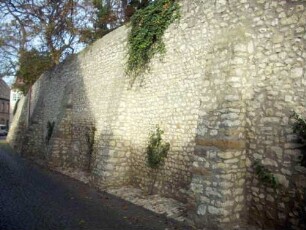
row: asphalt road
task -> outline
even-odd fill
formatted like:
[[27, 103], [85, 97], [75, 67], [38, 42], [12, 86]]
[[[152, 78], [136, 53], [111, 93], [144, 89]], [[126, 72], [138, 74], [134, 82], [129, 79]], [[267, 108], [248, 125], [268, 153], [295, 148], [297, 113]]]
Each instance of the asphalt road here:
[[79, 229], [106, 230], [113, 229], [117, 230], [126, 229], [140, 229], [144, 230], [149, 229], [190, 229], [188, 227], [162, 216], [153, 213], [149, 211], [106, 193], [100, 192], [80, 182], [32, 163], [25, 159], [21, 158], [15, 154], [3, 140], [0, 140], [0, 230], [43, 230], [47, 229], [54, 230], [75, 230]]

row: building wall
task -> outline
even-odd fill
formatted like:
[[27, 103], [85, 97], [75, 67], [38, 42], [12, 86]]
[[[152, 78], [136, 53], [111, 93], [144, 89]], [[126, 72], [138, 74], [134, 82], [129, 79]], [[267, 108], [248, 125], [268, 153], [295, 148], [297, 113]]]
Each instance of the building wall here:
[[10, 89], [6, 83], [1, 79], [0, 80], [0, 124], [9, 125], [9, 121], [10, 103]]
[[11, 124], [14, 115], [14, 111], [15, 113], [17, 108], [14, 107], [17, 107], [20, 100], [23, 95], [19, 92], [15, 90], [11, 90], [10, 93], [10, 122]]
[[[188, 216], [198, 225], [210, 229], [233, 229], [248, 222], [267, 228], [281, 229], [288, 228], [303, 229], [305, 178], [305, 169], [299, 166], [298, 158], [300, 154], [296, 144], [297, 137], [293, 134], [290, 116], [294, 110], [306, 117], [305, 102], [306, 91], [305, 60], [305, 43], [306, 3], [302, 1], [256, 0], [243, 0], [227, 1], [223, 0], [191, 1], [181, 1], [181, 20], [170, 26], [164, 37], [167, 51], [163, 58], [157, 55], [151, 62], [149, 71], [131, 84], [131, 80], [125, 73], [127, 36], [129, 28], [121, 27], [98, 41], [81, 53], [58, 66], [52, 71], [43, 75], [35, 84], [30, 95], [24, 99], [13, 123], [15, 128], [9, 134], [10, 143], [25, 155], [44, 160], [51, 166], [85, 171], [91, 175], [91, 182], [100, 188], [130, 184], [148, 191], [156, 174], [146, 166], [146, 151], [149, 135], [158, 124], [165, 132], [163, 138], [171, 144], [169, 155], [164, 166], [158, 173], [153, 191], [188, 202]], [[276, 190], [261, 182], [254, 170], [255, 159], [260, 160], [261, 164], [278, 178], [280, 185]], [[55, 125], [51, 136], [47, 134], [53, 121]], [[25, 135], [20, 131], [20, 127], [27, 130]], [[94, 134], [94, 143], [90, 140]]]

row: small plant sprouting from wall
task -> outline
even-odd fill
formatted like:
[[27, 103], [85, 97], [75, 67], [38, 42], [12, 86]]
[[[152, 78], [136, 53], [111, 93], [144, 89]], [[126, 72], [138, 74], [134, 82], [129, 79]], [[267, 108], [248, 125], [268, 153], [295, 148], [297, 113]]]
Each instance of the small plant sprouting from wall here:
[[134, 78], [134, 79], [146, 69], [151, 58], [157, 53], [165, 53], [165, 45], [162, 40], [162, 37], [165, 31], [172, 22], [179, 18], [179, 4], [174, 0], [158, 0], [148, 5], [146, 8], [138, 10], [131, 18], [131, 24], [132, 28], [128, 38], [129, 51], [128, 52], [129, 55], [127, 63], [127, 73]]
[[160, 126], [157, 126], [155, 132], [150, 135], [149, 142], [147, 149], [147, 163], [149, 167], [153, 170], [153, 180], [150, 187], [149, 191], [149, 195], [153, 193], [153, 189], [157, 178], [158, 168], [159, 170], [160, 166], [164, 165], [165, 159], [166, 157], [167, 159], [168, 152], [170, 148], [170, 144], [163, 141], [162, 138], [162, 134], [165, 132], [158, 127]]
[[19, 98], [16, 102], [16, 103], [13, 110], [13, 115], [15, 115], [17, 111], [19, 102], [20, 102], [20, 100]]
[[53, 122], [48, 121], [47, 125], [47, 129], [46, 142], [48, 144], [50, 140], [54, 129], [55, 124], [54, 120]]
[[293, 128], [293, 132], [298, 135], [299, 141], [302, 145], [300, 148], [302, 152], [302, 156], [301, 163], [302, 166], [306, 167], [306, 120], [298, 114], [295, 111], [290, 117], [294, 119]]
[[259, 179], [262, 183], [275, 189], [278, 187], [279, 187], [279, 183], [277, 179], [275, 177], [266, 167], [261, 164], [260, 160], [256, 159], [258, 160], [255, 160], [254, 165], [255, 171]]
[[88, 154], [88, 163], [87, 170], [90, 171], [91, 169], [91, 161], [92, 155], [94, 148], [94, 141], [96, 129], [94, 126], [90, 126], [92, 127], [87, 127], [87, 130], [85, 134], [86, 141], [88, 149], [87, 156]]
[[163, 142], [162, 138], [162, 134], [165, 132], [158, 127], [160, 126], [157, 126], [156, 131], [150, 135], [149, 142], [149, 144], [147, 148], [147, 162], [149, 167], [153, 169], [157, 169], [162, 165], [164, 164], [164, 161], [167, 156], [170, 146], [170, 144], [168, 143]]

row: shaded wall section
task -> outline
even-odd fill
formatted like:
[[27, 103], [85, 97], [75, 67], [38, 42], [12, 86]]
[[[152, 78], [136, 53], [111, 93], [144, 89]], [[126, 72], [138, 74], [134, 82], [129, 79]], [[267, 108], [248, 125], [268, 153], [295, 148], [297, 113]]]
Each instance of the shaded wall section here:
[[[20, 146], [22, 154], [39, 159], [46, 162], [54, 168], [77, 170], [88, 173], [93, 184], [101, 188], [108, 186], [120, 186], [124, 184], [132, 184], [148, 191], [152, 183], [152, 173], [146, 163], [146, 150], [150, 133], [155, 131], [157, 124], [165, 132], [164, 139], [172, 144], [164, 167], [160, 171], [153, 190], [163, 194], [185, 200], [191, 177], [190, 167], [192, 154], [194, 150], [194, 139], [197, 125], [199, 101], [198, 97], [201, 78], [199, 64], [194, 60], [203, 58], [202, 53], [194, 49], [201, 44], [200, 39], [190, 47], [185, 45], [186, 39], [183, 35], [187, 33], [181, 25], [174, 23], [170, 31], [166, 33], [165, 40], [168, 51], [163, 58], [158, 56], [153, 60], [150, 71], [143, 76], [139, 77], [133, 85], [125, 72], [127, 33], [130, 28], [122, 27], [101, 39], [78, 55], [63, 63], [50, 72], [43, 75], [32, 88], [31, 94], [25, 100], [30, 101], [30, 119], [25, 115], [24, 124], [28, 125], [22, 137], [23, 141], [17, 143], [18, 128], [9, 135], [12, 145]], [[88, 143], [87, 130], [94, 131], [94, 142]], [[47, 139], [49, 130], [48, 125], [54, 123], [53, 133]], [[24, 104], [22, 114], [27, 114], [28, 105]], [[172, 30], [177, 30], [181, 35], [173, 37]], [[175, 44], [179, 38], [182, 45], [179, 49]], [[191, 59], [196, 64], [190, 65]]]
[[[20, 104], [8, 140], [26, 156], [30, 156], [61, 170], [69, 169], [86, 173], [93, 184], [100, 188], [130, 184], [148, 191], [154, 179], [153, 174], [146, 164], [146, 149], [150, 133], [158, 125], [165, 131], [164, 139], [171, 144], [169, 155], [157, 178], [153, 191], [188, 202], [189, 216], [197, 225], [211, 229], [232, 229], [243, 226], [246, 222], [276, 229], [290, 227], [298, 229], [303, 227], [305, 179], [305, 169], [299, 166], [300, 152], [297, 148], [297, 138], [293, 133], [289, 115], [294, 109], [306, 117], [305, 104], [305, 26], [306, 22], [305, 3], [301, 1], [260, 0], [256, 1], [244, 0], [227, 1], [223, 0], [183, 0], [181, 4], [181, 19], [170, 26], [164, 36], [167, 52], [162, 56], [157, 55], [150, 63], [150, 70], [141, 76], [131, 86], [131, 80], [125, 73], [128, 27], [122, 27], [107, 35], [79, 54], [42, 76], [34, 85], [31, 93]], [[256, 159], [278, 179], [281, 185], [276, 191], [260, 181], [254, 169], [254, 163]], [[47, 123], [54, 124], [53, 132], [49, 136]]]
[[[305, 168], [299, 166], [300, 149], [298, 150], [297, 137], [293, 134], [290, 116], [294, 110], [305, 117], [305, 26], [305, 2], [299, 1], [207, 1], [201, 5], [205, 16], [202, 22], [206, 29], [207, 40], [210, 45], [206, 51], [205, 73], [203, 77], [199, 123], [197, 131], [195, 154], [193, 160], [190, 204], [196, 207], [191, 214], [198, 224], [213, 229], [233, 228], [244, 224], [242, 220], [247, 220], [264, 228], [281, 229], [305, 229]], [[278, 179], [280, 185], [275, 189], [261, 181], [255, 171], [254, 164], [256, 159]], [[196, 12], [199, 8], [194, 2], [191, 12]]]

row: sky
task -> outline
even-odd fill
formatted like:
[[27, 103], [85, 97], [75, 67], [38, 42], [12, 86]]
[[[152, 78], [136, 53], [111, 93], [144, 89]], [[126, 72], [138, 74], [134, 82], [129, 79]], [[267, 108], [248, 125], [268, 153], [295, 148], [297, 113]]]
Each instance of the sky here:
[[12, 85], [14, 80], [14, 76], [10, 76], [12, 77], [4, 77], [3, 79], [11, 88], [11, 84]]

